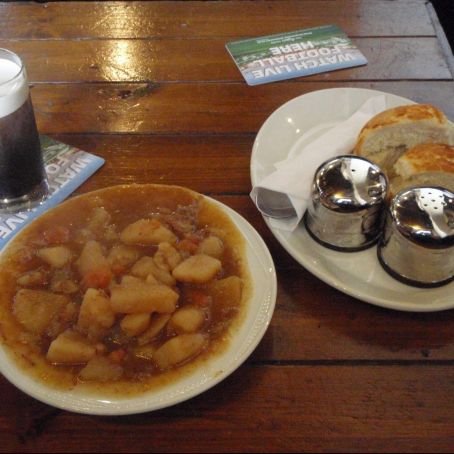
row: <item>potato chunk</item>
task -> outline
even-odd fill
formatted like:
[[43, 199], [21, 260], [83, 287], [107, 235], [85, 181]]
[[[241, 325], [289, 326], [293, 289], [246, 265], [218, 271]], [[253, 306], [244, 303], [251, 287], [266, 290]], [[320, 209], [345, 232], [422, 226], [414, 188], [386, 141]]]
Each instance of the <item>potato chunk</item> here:
[[110, 264], [113, 271], [120, 274], [132, 265], [139, 259], [140, 255], [140, 251], [136, 248], [132, 246], [122, 245], [124, 244], [119, 244], [112, 247], [107, 257], [107, 259]]
[[155, 262], [159, 267], [171, 271], [183, 260], [178, 250], [173, 246], [167, 242], [159, 243], [158, 249], [153, 258]]
[[102, 247], [100, 243], [94, 240], [90, 240], [86, 242], [83, 248], [80, 256], [76, 263], [81, 276], [85, 276], [89, 273], [99, 269], [110, 269], [110, 265], [108, 261], [104, 255]]
[[145, 282], [152, 284], [158, 284], [160, 283], [155, 277], [153, 274], [149, 274], [146, 278]]
[[90, 287], [85, 293], [80, 309], [77, 325], [78, 329], [84, 333], [88, 334], [90, 338], [99, 338], [103, 333], [115, 323], [115, 315], [110, 306], [110, 299], [101, 291]]
[[79, 272], [82, 277], [82, 281], [81, 283], [83, 288], [107, 288], [112, 280], [112, 274], [109, 263], [106, 257], [105, 257], [100, 243], [90, 239], [84, 246], [77, 262]]
[[71, 294], [75, 293], [79, 290], [79, 286], [73, 280], [59, 276], [54, 276], [51, 281], [50, 288], [53, 291], [58, 293]]
[[170, 272], [166, 269], [159, 267], [155, 261], [153, 257], [144, 256], [135, 263], [131, 269], [131, 273], [135, 276], [145, 278], [150, 275], [156, 278], [156, 280], [166, 285], [172, 286], [176, 283], [175, 279]]
[[17, 279], [17, 284], [26, 287], [44, 287], [48, 282], [48, 276], [47, 272], [42, 269], [37, 269], [26, 272]]
[[79, 378], [89, 381], [94, 380], [103, 382], [110, 381], [114, 381], [119, 379], [123, 374], [123, 368], [119, 365], [112, 362], [107, 358], [102, 356], [95, 356], [89, 360], [85, 367], [81, 370], [79, 374]]
[[109, 225], [111, 218], [111, 216], [107, 210], [103, 206], [98, 206], [93, 209], [88, 225], [88, 229], [96, 233], [102, 233]]
[[179, 297], [179, 294], [167, 286], [160, 284], [152, 284], [145, 282], [140, 282], [133, 285], [118, 285], [113, 287], [111, 291], [111, 304], [112, 310], [116, 313], [149, 313], [153, 312], [170, 313], [174, 311]]
[[154, 314], [151, 319], [148, 329], [140, 336], [138, 337], [137, 342], [139, 346], [144, 345], [150, 342], [159, 335], [170, 319], [172, 314]]
[[179, 281], [189, 283], [202, 284], [211, 281], [222, 268], [222, 263], [217, 259], [204, 254], [197, 254], [186, 259], [175, 268], [172, 273], [175, 278]]
[[44, 333], [53, 320], [57, 318], [58, 316], [69, 302], [69, 299], [65, 296], [42, 290], [20, 289], [15, 296], [13, 306], [13, 312], [16, 318], [29, 332], [40, 335]]
[[78, 292], [79, 288], [78, 282], [76, 284], [76, 279], [70, 269], [65, 268], [61, 269], [54, 270], [51, 276], [49, 289], [52, 291], [58, 293], [72, 294]]
[[203, 334], [197, 333], [195, 334], [182, 334], [171, 339], [164, 343], [161, 347], [157, 349], [153, 356], [153, 360], [158, 368], [162, 370], [168, 369], [190, 359], [200, 352], [204, 347], [206, 343], [206, 338]]
[[203, 309], [196, 306], [188, 305], [179, 309], [173, 314], [169, 324], [169, 329], [170, 329], [179, 334], [186, 333], [193, 333], [199, 330], [199, 329], [204, 323], [206, 319], [206, 315]]
[[64, 246], [53, 246], [53, 247], [40, 248], [37, 252], [38, 257], [48, 264], [54, 268], [61, 268], [67, 264], [71, 259], [71, 253], [70, 249]]
[[242, 297], [242, 280], [237, 276], [229, 276], [229, 277], [215, 281], [210, 286], [210, 290], [213, 300], [211, 307], [213, 317], [218, 318], [222, 318], [227, 317], [238, 310]]
[[140, 334], [144, 332], [148, 327], [150, 322], [151, 314], [149, 313], [136, 313], [132, 314], [129, 314], [124, 317], [121, 322], [120, 325], [122, 329], [127, 335], [132, 337]]
[[121, 232], [120, 237], [121, 241], [127, 244], [156, 245], [162, 242], [167, 242], [171, 244], [175, 244], [177, 240], [176, 235], [171, 230], [166, 227], [157, 219], [141, 219], [129, 225]]
[[143, 280], [137, 277], [128, 275], [126, 275], [121, 278], [121, 285], [126, 286], [126, 285], [131, 286], [133, 286], [137, 284], [139, 285], [143, 282], [145, 282]]
[[204, 254], [221, 260], [224, 250], [224, 245], [222, 240], [218, 237], [214, 235], [211, 235], [206, 238], [202, 240], [198, 247], [197, 253]]
[[96, 351], [95, 347], [79, 334], [71, 330], [67, 330], [59, 335], [50, 345], [47, 354], [47, 359], [52, 363], [75, 364], [82, 364], [87, 362], [95, 355]]

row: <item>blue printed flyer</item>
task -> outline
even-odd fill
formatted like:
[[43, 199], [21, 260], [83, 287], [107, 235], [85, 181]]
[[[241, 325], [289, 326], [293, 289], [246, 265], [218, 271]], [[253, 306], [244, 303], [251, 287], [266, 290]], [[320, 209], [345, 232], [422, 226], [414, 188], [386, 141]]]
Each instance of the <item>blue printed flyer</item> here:
[[314, 28], [306, 29], [231, 42], [226, 44], [227, 49], [244, 77], [248, 85], [256, 85], [341, 69], [368, 64], [367, 60], [346, 34], [337, 25], [326, 25]]
[[71, 146], [45, 136], [40, 136], [41, 143], [49, 187], [49, 195], [40, 205], [28, 211], [24, 211], [16, 213], [6, 213], [0, 214], [0, 250], [4, 247], [9, 240], [19, 231], [35, 218], [64, 200], [73, 192], [97, 170], [105, 163], [104, 159]]

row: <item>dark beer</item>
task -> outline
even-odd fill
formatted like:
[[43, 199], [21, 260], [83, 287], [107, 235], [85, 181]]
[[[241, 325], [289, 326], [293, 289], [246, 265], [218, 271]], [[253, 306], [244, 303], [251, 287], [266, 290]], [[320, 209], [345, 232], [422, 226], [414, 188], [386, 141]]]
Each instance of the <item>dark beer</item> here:
[[19, 57], [8, 50], [0, 49], [0, 210], [7, 211], [13, 211], [25, 208], [29, 208], [43, 199], [47, 191], [47, 184], [40, 142], [26, 76], [25, 69]]
[[38, 132], [36, 126], [33, 109], [29, 96], [24, 104], [16, 111], [0, 119], [0, 190], [1, 198], [14, 199], [19, 198], [33, 191], [45, 179], [45, 175]]

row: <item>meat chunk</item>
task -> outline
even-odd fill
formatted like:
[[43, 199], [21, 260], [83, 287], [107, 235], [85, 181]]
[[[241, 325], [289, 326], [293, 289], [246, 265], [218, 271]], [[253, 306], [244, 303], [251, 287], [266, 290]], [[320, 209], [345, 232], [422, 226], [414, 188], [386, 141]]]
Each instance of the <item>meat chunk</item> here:
[[198, 221], [197, 216], [199, 208], [199, 204], [197, 202], [190, 205], [179, 205], [175, 211], [173, 210], [167, 213], [160, 213], [161, 218], [164, 219], [167, 224], [171, 226], [172, 230], [181, 236], [194, 232], [197, 228]]
[[42, 290], [20, 289], [15, 296], [13, 306], [13, 312], [16, 318], [29, 332], [40, 335], [44, 333], [53, 320], [57, 318], [58, 316], [69, 302], [69, 299], [65, 296]]
[[127, 226], [120, 234], [120, 239], [126, 244], [157, 245], [162, 242], [166, 242], [171, 244], [175, 244], [177, 240], [176, 235], [171, 230], [166, 227], [157, 219], [141, 219]]
[[115, 321], [115, 315], [111, 308], [109, 299], [101, 290], [90, 288], [85, 293], [80, 309], [77, 324], [78, 329], [93, 339], [99, 338], [103, 335], [105, 331], [113, 325]]
[[203, 284], [212, 280], [218, 274], [222, 267], [221, 261], [213, 257], [203, 254], [198, 254], [188, 258], [181, 263], [173, 270], [172, 274], [178, 281], [197, 284]]
[[51, 363], [74, 364], [81, 364], [85, 363], [95, 356], [96, 352], [96, 348], [92, 345], [84, 338], [79, 334], [71, 330], [67, 330], [59, 335], [50, 345], [47, 354], [47, 358]]

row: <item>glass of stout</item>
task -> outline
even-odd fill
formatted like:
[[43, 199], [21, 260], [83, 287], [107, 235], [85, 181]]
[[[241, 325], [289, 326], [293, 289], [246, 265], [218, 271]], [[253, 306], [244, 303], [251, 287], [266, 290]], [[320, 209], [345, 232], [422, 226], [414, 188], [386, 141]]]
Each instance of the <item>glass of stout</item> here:
[[0, 48], [0, 212], [14, 212], [29, 209], [43, 201], [48, 193], [48, 186], [40, 142], [30, 95], [25, 67], [20, 57], [8, 50]]

